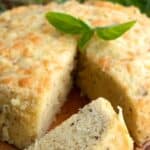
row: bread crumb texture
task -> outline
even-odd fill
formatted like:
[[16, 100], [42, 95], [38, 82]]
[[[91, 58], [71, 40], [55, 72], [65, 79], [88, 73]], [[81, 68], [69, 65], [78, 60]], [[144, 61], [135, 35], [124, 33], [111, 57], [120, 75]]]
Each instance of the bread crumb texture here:
[[110, 103], [106, 100], [102, 98], [100, 98], [96, 100], [87, 105], [76, 114], [71, 117], [53, 130], [49, 132], [49, 133], [39, 140], [38, 140], [31, 146], [26, 150], [48, 150], [50, 147], [51, 149], [52, 150], [97, 150], [99, 149], [104, 150], [108, 149], [113, 150], [132, 150], [133, 148], [133, 144], [132, 140], [129, 135], [121, 115], [117, 115], [114, 111]]
[[37, 137], [41, 136], [42, 132], [48, 128], [48, 121], [51, 122], [55, 113], [62, 104], [65, 99], [65, 97], [70, 88], [71, 78], [70, 73], [73, 68], [74, 58], [76, 50], [76, 43], [75, 39], [68, 35], [59, 32], [49, 24], [45, 18], [45, 13], [51, 10], [57, 10], [58, 4], [52, 3], [47, 6], [33, 5], [24, 7], [19, 7], [5, 12], [0, 15], [0, 138], [21, 148], [33, 142]]
[[[84, 93], [88, 95], [92, 99], [101, 96], [108, 98], [112, 103], [115, 108], [119, 105], [123, 107], [124, 116], [130, 132], [134, 138], [137, 144], [141, 144], [150, 139], [150, 108], [150, 50], [150, 19], [145, 15], [140, 13], [138, 9], [134, 7], [124, 7], [120, 5], [116, 4], [112, 4], [108, 2], [101, 2], [96, 0], [94, 1], [90, 1], [85, 5], [89, 5], [89, 8], [93, 8], [95, 6], [94, 12], [95, 16], [91, 19], [92, 25], [98, 26], [102, 26], [125, 22], [127, 21], [136, 20], [136, 25], [122, 36], [115, 40], [111, 41], [106, 41], [100, 40], [96, 35], [90, 42], [87, 47], [85, 55], [80, 56], [79, 69], [78, 80], [78, 84], [81, 88]], [[87, 16], [90, 18], [90, 15]]]

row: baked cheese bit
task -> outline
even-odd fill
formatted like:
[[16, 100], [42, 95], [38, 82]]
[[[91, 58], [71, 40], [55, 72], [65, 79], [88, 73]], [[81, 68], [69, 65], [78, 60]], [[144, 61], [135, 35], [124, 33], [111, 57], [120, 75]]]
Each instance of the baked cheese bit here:
[[48, 149], [55, 150], [99, 150], [97, 149], [104, 150], [108, 149], [113, 150], [132, 150], [133, 148], [133, 144], [132, 140], [129, 135], [123, 120], [121, 112], [117, 115], [108, 101], [102, 98], [98, 98], [98, 99], [94, 101], [87, 105], [76, 114], [71, 117], [46, 135], [42, 138], [38, 140], [26, 150], [50, 150]]
[[84, 94], [88, 95], [89, 98], [93, 99], [102, 96], [108, 98], [111, 102], [114, 107], [120, 105], [123, 109], [123, 113], [129, 130], [138, 145], [144, 143], [150, 139], [150, 19], [144, 15], [140, 13], [138, 9], [131, 7], [127, 8], [117, 4], [113, 4], [108, 2], [98, 2], [93, 2], [89, 3], [85, 4], [90, 6], [91, 3], [92, 3], [92, 6], [99, 8], [99, 12], [95, 10], [95, 21], [93, 18], [93, 25], [97, 26], [108, 24], [114, 24], [119, 23], [123, 21], [130, 20], [135, 20], [137, 21], [134, 27], [127, 32], [122, 36], [115, 40], [109, 41], [100, 40], [96, 35], [88, 45], [84, 54], [80, 55], [80, 58], [78, 72], [78, 84]]
[[52, 3], [48, 6], [33, 6], [21, 7], [8, 11], [7, 11], [0, 15], [0, 139], [15, 145], [20, 148], [27, 146], [37, 138], [43, 135], [48, 128], [51, 122], [53, 121], [55, 113], [59, 111], [71, 86], [71, 74], [74, 64], [74, 58], [76, 51], [76, 42], [71, 36], [61, 33], [49, 25], [49, 24], [45, 18], [45, 13], [50, 10], [57, 9], [57, 5]]

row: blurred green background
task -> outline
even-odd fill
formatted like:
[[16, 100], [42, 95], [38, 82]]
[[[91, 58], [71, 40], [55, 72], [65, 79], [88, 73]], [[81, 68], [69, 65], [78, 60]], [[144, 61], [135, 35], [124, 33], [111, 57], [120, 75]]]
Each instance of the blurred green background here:
[[[14, 7], [14, 6], [25, 5], [35, 3], [42, 4], [52, 1], [50, 0], [0, 0], [0, 10], [1, 12], [7, 9]], [[137, 6], [141, 11], [145, 13], [149, 16], [150, 16], [150, 0], [107, 0], [115, 3], [119, 3], [122, 4], [126, 6], [133, 5]], [[52, 0], [54, 1], [58, 1], [56, 2], [62, 3], [68, 0]], [[86, 0], [79, 0], [77, 1], [83, 2]]]
[[40, 3], [40, 4], [48, 2], [48, 0], [0, 0], [0, 11], [1, 11], [11, 8], [15, 6], [24, 5], [35, 3]]

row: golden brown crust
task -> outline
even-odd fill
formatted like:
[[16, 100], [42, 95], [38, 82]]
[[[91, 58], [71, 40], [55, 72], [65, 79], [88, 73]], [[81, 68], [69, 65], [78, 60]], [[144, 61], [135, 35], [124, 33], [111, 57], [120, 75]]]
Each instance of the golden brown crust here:
[[[105, 96], [113, 102], [115, 106], [119, 104], [124, 107], [125, 113], [125, 118], [131, 133], [137, 143], [140, 144], [144, 143], [146, 140], [150, 139], [150, 132], [149, 128], [150, 124], [149, 117], [150, 119], [150, 110], [149, 112], [150, 103], [149, 99], [150, 95], [150, 72], [149, 68], [150, 62], [150, 27], [150, 19], [145, 15], [140, 13], [138, 9], [134, 7], [124, 7], [117, 4], [113, 4], [108, 2], [94, 1], [92, 0], [85, 5], [91, 6], [95, 6], [95, 15], [93, 20], [91, 21], [93, 25], [97, 26], [101, 26], [119, 23], [133, 20], [137, 21], [134, 27], [119, 38], [115, 40], [111, 41], [104, 41], [95, 36], [88, 45], [85, 57], [93, 66], [97, 66], [97, 70], [100, 70], [100, 73], [96, 72], [96, 74], [92, 73], [91, 77], [84, 78], [87, 76], [89, 68], [85, 63], [79, 73], [79, 84], [85, 92], [89, 95], [91, 95], [95, 98], [98, 96]], [[116, 89], [118, 89], [122, 95], [118, 94], [120, 100], [117, 100], [115, 94], [117, 93]], [[87, 80], [87, 83], [80, 84], [80, 82], [85, 82], [81, 80]], [[89, 84], [94, 92], [91, 94]], [[99, 89], [100, 84], [107, 87], [102, 87]], [[98, 95], [100, 89], [102, 95]], [[110, 80], [114, 80], [111, 82], [106, 82]], [[88, 16], [90, 19], [90, 12]], [[88, 68], [86, 71], [85, 67]], [[100, 74], [104, 76], [100, 76]], [[106, 83], [106, 85], [103, 84]]]
[[[43, 130], [47, 130], [42, 125], [42, 112], [46, 116], [44, 111], [45, 107], [49, 105], [54, 109], [47, 118], [47, 122], [51, 122], [53, 118], [50, 119], [50, 115], [54, 116], [57, 110], [63, 102], [66, 94], [69, 89], [70, 81], [70, 73], [73, 67], [74, 56], [76, 51], [76, 41], [71, 36], [61, 33], [51, 26], [50, 26], [45, 17], [46, 12], [56, 8], [57, 4], [52, 3], [47, 6], [31, 6], [15, 8], [0, 15], [0, 89], [0, 137], [1, 139], [12, 143], [21, 148], [29, 144], [42, 134]], [[54, 90], [58, 88], [58, 91]]]

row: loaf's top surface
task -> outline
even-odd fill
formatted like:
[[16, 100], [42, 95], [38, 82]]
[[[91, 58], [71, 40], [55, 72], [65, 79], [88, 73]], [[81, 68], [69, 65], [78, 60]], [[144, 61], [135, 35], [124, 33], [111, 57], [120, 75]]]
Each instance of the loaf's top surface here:
[[126, 86], [130, 85], [132, 89], [130, 92], [131, 96], [134, 93], [139, 99], [148, 87], [149, 62], [150, 36], [150, 20], [144, 15], [140, 13], [138, 9], [131, 7], [127, 8], [116, 4], [116, 5], [106, 2], [95, 2], [92, 7], [90, 3], [80, 4], [74, 1], [70, 1], [60, 6], [54, 3], [51, 3], [46, 6], [32, 6], [16, 8], [10, 11], [3, 13], [0, 17], [0, 58], [1, 67], [0, 70], [0, 84], [2, 89], [6, 85], [10, 87], [22, 89], [31, 89], [40, 93], [44, 88], [41, 87], [47, 87], [51, 79], [50, 75], [64, 67], [68, 59], [73, 52], [77, 44], [71, 36], [61, 33], [48, 24], [44, 15], [47, 11], [62, 11], [71, 14], [84, 20], [92, 26], [102, 26], [115, 24], [133, 20], [137, 21], [136, 25], [128, 32], [116, 40], [110, 41], [104, 41], [95, 36], [88, 46], [86, 54], [90, 59], [95, 61], [105, 70], [110, 71], [114, 74], [121, 76], [120, 80], [125, 80], [124, 85]]
[[97, 64], [103, 71], [108, 73], [114, 77], [118, 82], [122, 83], [122, 87], [126, 90], [131, 97], [137, 100], [143, 99], [148, 100], [150, 95], [149, 96], [150, 90], [150, 45], [150, 19], [145, 15], [140, 13], [138, 9], [134, 7], [124, 7], [120, 5], [106, 2], [99, 2], [97, 1], [93, 2], [91, 1], [87, 4], [93, 5], [98, 8], [93, 18], [97, 18], [97, 21], [92, 24], [100, 26], [111, 25], [118, 23], [134, 20], [136, 20], [136, 23], [133, 28], [132, 28], [123, 35], [116, 40], [108, 41], [101, 40], [95, 36], [91, 41], [87, 47], [86, 51], [86, 55], [89, 60]]
[[18, 92], [29, 92], [36, 95], [42, 94], [43, 91], [51, 86], [51, 81], [53, 78], [55, 76], [69, 64], [76, 50], [76, 43], [74, 39], [70, 36], [59, 32], [49, 25], [45, 17], [45, 13], [48, 11], [57, 9], [57, 4], [52, 3], [48, 6], [42, 6], [38, 5], [32, 6], [15, 8], [0, 15], [0, 77], [0, 90], [7, 90], [11, 89]]
[[111, 101], [114, 106], [121, 105], [124, 110], [124, 114], [128, 128], [137, 144], [142, 144], [149, 140], [150, 130], [149, 131], [150, 121], [150, 108], [149, 110], [150, 102], [150, 27], [150, 19], [144, 15], [137, 9], [133, 7], [124, 7], [119, 5], [115, 5], [111, 3], [94, 1], [90, 1], [87, 5], [91, 4], [100, 10], [96, 12], [97, 20], [97, 24], [103, 22], [103, 26], [108, 22], [110, 22], [106, 24], [111, 24], [123, 22], [131, 20], [136, 20], [136, 24], [122, 36], [115, 40], [105, 41], [96, 36], [92, 39], [88, 45], [86, 50], [86, 54], [83, 54], [80, 60], [81, 62], [81, 66], [79, 72], [79, 78], [78, 82], [83, 91], [90, 97], [94, 98], [98, 96], [102, 96], [106, 97]]

